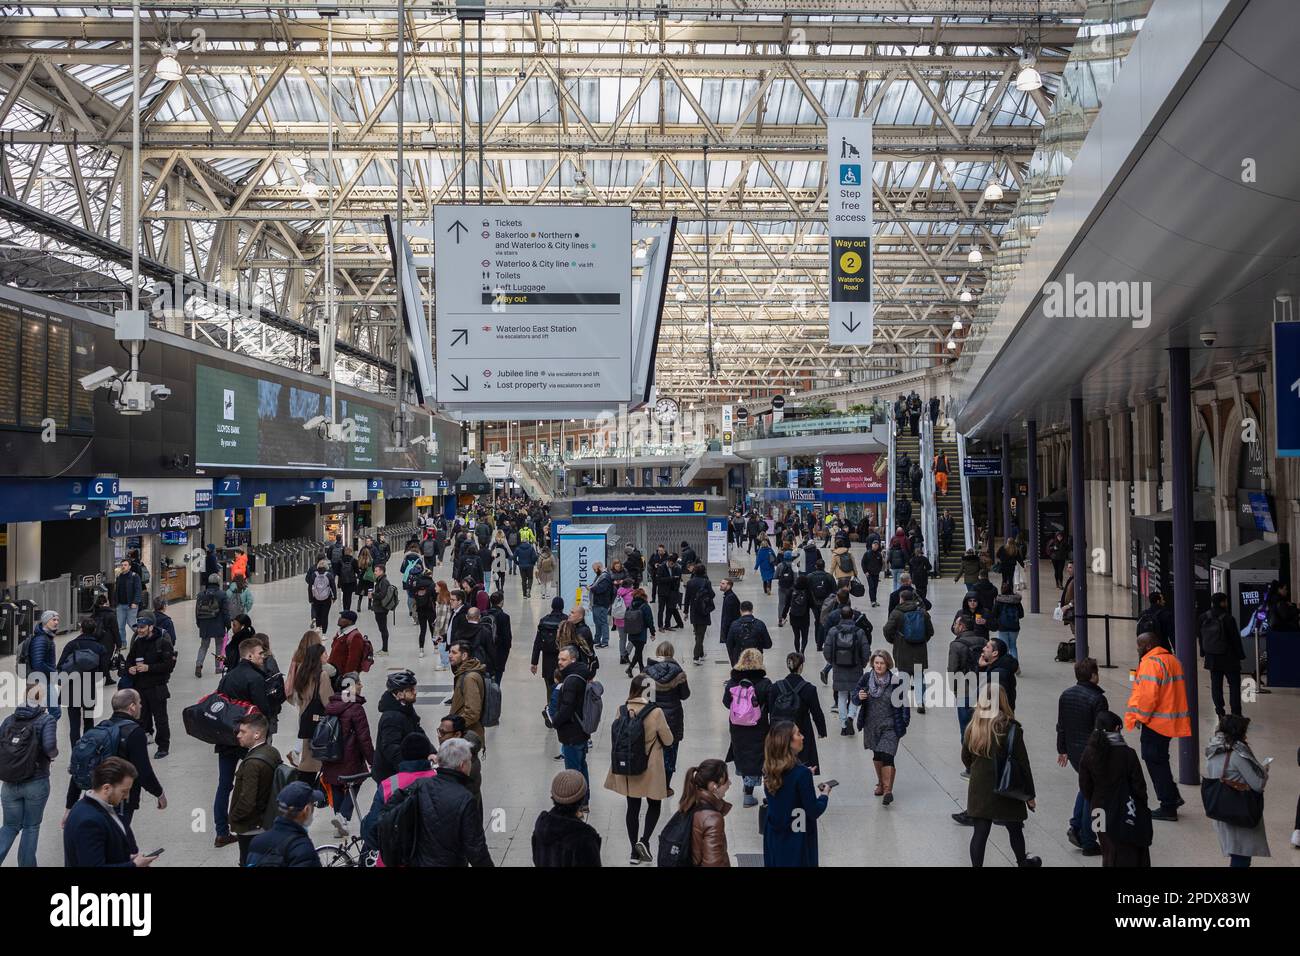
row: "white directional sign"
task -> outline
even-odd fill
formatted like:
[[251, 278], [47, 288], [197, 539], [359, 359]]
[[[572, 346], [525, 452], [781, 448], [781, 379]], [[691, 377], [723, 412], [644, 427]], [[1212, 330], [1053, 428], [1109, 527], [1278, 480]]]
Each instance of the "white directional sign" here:
[[828, 224], [830, 278], [829, 345], [871, 345], [873, 335], [872, 274], [872, 130], [870, 120], [829, 118], [827, 122], [828, 139], [827, 156]]
[[629, 401], [631, 385], [632, 334], [631, 209], [626, 207], [438, 206], [434, 212], [438, 399], [442, 404], [481, 403]]

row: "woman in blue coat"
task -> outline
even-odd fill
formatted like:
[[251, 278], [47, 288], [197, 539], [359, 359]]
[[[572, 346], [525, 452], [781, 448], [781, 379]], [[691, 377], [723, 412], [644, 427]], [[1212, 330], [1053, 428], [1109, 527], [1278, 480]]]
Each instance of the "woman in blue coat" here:
[[761, 546], [757, 549], [755, 568], [760, 574], [765, 594], [771, 594], [771, 583], [775, 574], [776, 555], [766, 538], [761, 538]]
[[764, 867], [818, 867], [817, 818], [827, 809], [829, 789], [825, 783], [814, 787], [812, 770], [798, 761], [805, 740], [795, 724], [781, 720], [773, 725], [766, 739], [763, 780], [767, 798], [767, 809], [763, 835]]

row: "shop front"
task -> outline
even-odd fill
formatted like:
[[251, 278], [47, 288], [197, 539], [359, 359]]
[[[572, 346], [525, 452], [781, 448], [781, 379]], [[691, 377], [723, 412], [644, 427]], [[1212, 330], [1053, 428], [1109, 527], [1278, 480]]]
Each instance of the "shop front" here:
[[110, 516], [107, 520], [112, 564], [136, 555], [149, 573], [148, 597], [163, 597], [172, 602], [190, 597], [190, 578], [191, 556], [202, 549], [203, 516], [197, 512], [163, 514], [123, 515]]

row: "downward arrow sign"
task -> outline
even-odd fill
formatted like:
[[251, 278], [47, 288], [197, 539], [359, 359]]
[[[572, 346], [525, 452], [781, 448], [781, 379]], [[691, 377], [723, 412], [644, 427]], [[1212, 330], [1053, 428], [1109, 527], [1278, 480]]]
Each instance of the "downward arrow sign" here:
[[462, 392], [468, 391], [468, 374], [463, 379], [459, 378], [453, 374], [450, 375], [453, 381], [453, 391]]
[[850, 333], [855, 332], [863, 324], [853, 319], [853, 314], [850, 312], [850, 323], [841, 322], [842, 326], [846, 328]]
[[451, 329], [456, 334], [450, 345], [454, 346], [461, 342], [468, 344], [468, 330], [463, 328], [459, 329]]

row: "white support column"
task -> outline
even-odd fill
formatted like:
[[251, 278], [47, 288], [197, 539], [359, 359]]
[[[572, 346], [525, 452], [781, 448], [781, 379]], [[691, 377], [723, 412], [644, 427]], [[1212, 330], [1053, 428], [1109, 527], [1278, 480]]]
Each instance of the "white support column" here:
[[1109, 417], [1108, 422], [1110, 441], [1110, 483], [1111, 497], [1110, 520], [1110, 552], [1113, 581], [1117, 587], [1131, 587], [1128, 557], [1130, 542], [1129, 498], [1131, 484], [1127, 477], [1129, 466], [1124, 460], [1128, 446], [1128, 412], [1120, 412]]
[[42, 532], [42, 522], [22, 522], [10, 525], [9, 551], [13, 558], [13, 572], [11, 578], [12, 583], [37, 582], [41, 580], [40, 567]]
[[1135, 413], [1136, 422], [1134, 476], [1136, 515], [1149, 515], [1157, 512], [1156, 474], [1155, 461], [1157, 444], [1155, 404], [1139, 404]]

